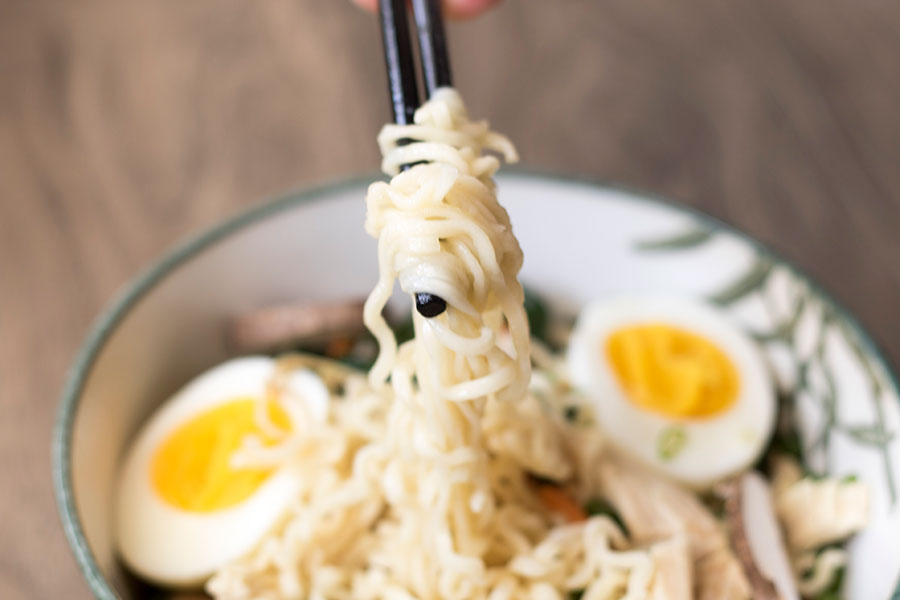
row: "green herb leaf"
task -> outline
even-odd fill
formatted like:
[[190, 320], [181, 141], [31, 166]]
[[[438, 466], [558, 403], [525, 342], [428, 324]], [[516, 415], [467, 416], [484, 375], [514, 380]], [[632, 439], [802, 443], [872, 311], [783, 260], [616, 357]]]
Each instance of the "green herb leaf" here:
[[374, 359], [364, 359], [352, 356], [349, 356], [338, 360], [339, 362], [352, 368], [365, 372], [369, 371], [374, 363]]
[[552, 347], [547, 338], [548, 318], [549, 313], [544, 302], [530, 290], [526, 288], [524, 291], [524, 300], [523, 304], [528, 321], [531, 336]]
[[585, 592], [585, 590], [574, 590], [576, 591], [571, 591], [568, 596], [568, 600], [581, 600]]
[[793, 458], [803, 465], [803, 447], [799, 435], [796, 430], [792, 430], [784, 433], [776, 433], [772, 441], [772, 448], [777, 450]]
[[584, 509], [589, 516], [604, 515], [612, 519], [627, 537], [629, 535], [629, 531], [620, 515], [612, 505], [605, 500], [600, 498], [595, 498], [590, 500], [585, 504]]
[[676, 425], [668, 427], [661, 432], [657, 441], [657, 454], [659, 458], [666, 461], [674, 459], [684, 448], [688, 440], [687, 433], [682, 427]]
[[829, 586], [824, 590], [814, 597], [814, 600], [842, 600], [841, 590], [844, 577], [844, 569], [840, 568], [837, 572]]
[[394, 333], [398, 346], [403, 343], [413, 338], [415, 334], [414, 330], [414, 326], [411, 314], [405, 319], [393, 327]]

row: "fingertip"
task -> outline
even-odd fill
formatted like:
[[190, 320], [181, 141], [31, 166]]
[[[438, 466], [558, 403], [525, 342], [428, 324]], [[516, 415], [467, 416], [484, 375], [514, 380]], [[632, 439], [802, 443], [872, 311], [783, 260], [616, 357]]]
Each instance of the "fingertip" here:
[[[484, 12], [499, 2], [499, 0], [444, 0], [444, 10], [449, 17], [457, 19], [465, 19], [477, 16]], [[378, 0], [350, 0], [356, 5], [368, 11], [373, 12], [377, 10]]]
[[351, 0], [351, 2], [364, 9], [368, 11], [375, 11], [377, 7], [378, 0]]
[[445, 8], [448, 15], [454, 18], [463, 19], [475, 17], [486, 11], [499, 2], [499, 0], [444, 0]]

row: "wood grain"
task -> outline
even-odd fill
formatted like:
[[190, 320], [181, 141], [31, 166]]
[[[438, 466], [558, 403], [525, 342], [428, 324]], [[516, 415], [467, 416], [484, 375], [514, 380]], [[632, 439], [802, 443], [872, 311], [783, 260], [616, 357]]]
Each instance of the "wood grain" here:
[[[378, 166], [374, 135], [388, 113], [375, 19], [340, 1], [274, 0], [113, 1], [0, 0], [0, 462], [0, 598], [88, 598], [62, 536], [51, 492], [49, 469], [50, 429], [63, 373], [92, 318], [127, 278], [179, 238], [279, 191]], [[817, 2], [682, 0], [529, 2], [511, 0], [478, 21], [455, 25], [449, 33], [457, 81], [476, 115], [485, 115], [516, 141], [527, 165], [617, 181], [670, 196], [714, 214], [754, 234], [815, 275], [866, 323], [896, 363], [900, 356], [900, 3], [875, 0]]]

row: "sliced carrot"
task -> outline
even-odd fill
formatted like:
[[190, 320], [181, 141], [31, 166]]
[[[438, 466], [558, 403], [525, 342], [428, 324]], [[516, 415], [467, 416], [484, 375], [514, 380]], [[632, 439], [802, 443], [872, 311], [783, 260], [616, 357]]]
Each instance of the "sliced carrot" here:
[[342, 336], [340, 337], [336, 337], [329, 341], [325, 349], [325, 355], [330, 358], [339, 359], [343, 358], [348, 355], [353, 348], [354, 339]]
[[560, 488], [552, 485], [540, 484], [536, 488], [536, 494], [541, 503], [549, 510], [561, 515], [569, 522], [578, 522], [586, 520], [587, 516], [584, 510], [570, 497]]

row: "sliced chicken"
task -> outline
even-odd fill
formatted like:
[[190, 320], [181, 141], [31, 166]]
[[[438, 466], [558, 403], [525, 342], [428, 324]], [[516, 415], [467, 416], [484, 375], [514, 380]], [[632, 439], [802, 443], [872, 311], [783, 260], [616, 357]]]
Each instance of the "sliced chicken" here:
[[647, 544], [681, 535], [685, 536], [694, 567], [694, 595], [701, 600], [744, 600], [750, 598], [750, 586], [737, 559], [731, 550], [728, 539], [717, 520], [693, 493], [629, 460], [610, 452], [597, 468], [604, 495], [622, 517], [635, 543]]
[[656, 573], [650, 591], [649, 600], [691, 600], [693, 596], [693, 565], [686, 538], [680, 535], [655, 544], [650, 548], [650, 554], [656, 568]]
[[697, 600], [746, 600], [751, 598], [751, 588], [742, 567], [731, 550], [727, 545], [720, 547], [698, 559], [694, 562], [696, 583], [695, 587]]
[[775, 505], [790, 547], [795, 551], [808, 550], [841, 540], [864, 528], [868, 520], [869, 495], [867, 486], [861, 483], [831, 479], [816, 480], [806, 477], [788, 486], [775, 496]]

